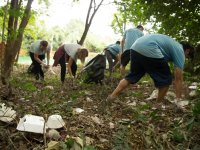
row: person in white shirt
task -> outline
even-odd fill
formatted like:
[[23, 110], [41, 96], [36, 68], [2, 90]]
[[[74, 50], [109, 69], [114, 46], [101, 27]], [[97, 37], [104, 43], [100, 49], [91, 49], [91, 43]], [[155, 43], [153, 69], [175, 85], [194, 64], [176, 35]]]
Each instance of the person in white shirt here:
[[53, 59], [54, 57], [54, 62], [53, 66], [57, 66], [59, 63], [61, 67], [61, 82], [64, 83], [66, 72], [66, 62], [68, 62], [67, 69], [68, 67], [68, 72], [70, 77], [73, 78], [76, 76], [77, 66], [77, 59], [80, 59], [81, 63], [84, 63], [85, 61], [85, 59], [88, 55], [88, 50], [86, 48], [82, 48], [82, 46], [78, 44], [63, 44], [63, 45], [59, 47], [55, 53]]
[[[42, 66], [46, 67], [44, 68], [49, 68], [49, 63], [51, 47], [49, 43], [47, 41], [43, 40], [38, 40], [32, 44], [30, 48], [29, 53], [32, 61], [33, 67], [33, 71], [31, 71], [35, 74], [36, 80], [40, 80], [38, 79], [44, 80], [44, 73], [42, 69]], [[47, 63], [46, 65], [43, 61], [45, 58], [45, 54], [47, 54]]]

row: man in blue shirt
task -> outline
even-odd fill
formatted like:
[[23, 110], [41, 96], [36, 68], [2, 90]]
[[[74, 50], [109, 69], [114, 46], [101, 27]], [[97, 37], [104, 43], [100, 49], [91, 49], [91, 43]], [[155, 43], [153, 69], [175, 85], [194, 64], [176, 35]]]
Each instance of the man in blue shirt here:
[[111, 75], [113, 71], [113, 67], [116, 65], [119, 60], [119, 54], [121, 50], [120, 43], [120, 41], [118, 41], [114, 44], [112, 44], [108, 46], [103, 50], [105, 50], [105, 54], [107, 58], [109, 65], [109, 69], [110, 75]]
[[144, 35], [143, 31], [144, 29], [142, 25], [139, 25], [135, 28], [131, 28], [125, 31], [123, 37], [121, 44], [122, 51], [121, 58], [121, 63], [120, 70], [121, 68], [121, 73], [124, 74], [126, 65], [129, 63], [130, 59], [130, 49], [133, 44], [136, 40]]
[[158, 94], [157, 101], [159, 102], [163, 100], [172, 82], [172, 75], [168, 66], [168, 62], [172, 62], [174, 65], [175, 88], [176, 92], [176, 98], [180, 100], [182, 93], [182, 87], [183, 77], [182, 75], [185, 61], [185, 57], [193, 57], [193, 47], [188, 43], [179, 43], [173, 39], [168, 36], [160, 34], [151, 34], [144, 36], [135, 41], [135, 42], [131, 47], [131, 69], [129, 74], [125, 78], [121, 80], [117, 87], [113, 92], [108, 98], [109, 101], [115, 98], [130, 84], [134, 84], [138, 82], [147, 72], [153, 80], [155, 85], [158, 89]]

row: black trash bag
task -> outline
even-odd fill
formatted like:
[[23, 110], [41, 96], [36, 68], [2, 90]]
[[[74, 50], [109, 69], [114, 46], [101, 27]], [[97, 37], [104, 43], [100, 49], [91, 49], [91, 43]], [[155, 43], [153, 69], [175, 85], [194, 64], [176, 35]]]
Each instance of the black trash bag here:
[[106, 59], [105, 55], [99, 54], [96, 56], [86, 64], [82, 71], [83, 75], [82, 73], [83, 82], [86, 83], [94, 83], [98, 84], [98, 83], [102, 84], [102, 80], [104, 79], [104, 75], [106, 67]]

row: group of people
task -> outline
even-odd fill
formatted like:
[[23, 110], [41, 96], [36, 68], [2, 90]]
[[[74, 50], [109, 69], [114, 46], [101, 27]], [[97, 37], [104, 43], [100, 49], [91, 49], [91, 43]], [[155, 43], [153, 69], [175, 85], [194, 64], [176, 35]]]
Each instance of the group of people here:
[[[75, 77], [77, 69], [77, 59], [80, 59], [81, 63], [85, 63], [85, 59], [88, 55], [88, 50], [80, 45], [78, 44], [64, 44], [58, 48], [54, 55], [54, 62], [53, 66], [57, 66], [59, 63], [61, 67], [61, 82], [64, 83], [66, 74], [66, 67], [68, 68], [68, 72], [70, 77], [73, 78]], [[33, 71], [32, 71], [35, 75], [36, 80], [40, 80], [38, 79], [44, 80], [44, 73], [42, 68], [44, 67], [48, 69], [50, 67], [49, 63], [50, 59], [50, 55], [51, 47], [50, 45], [47, 41], [43, 40], [38, 40], [31, 45], [29, 53], [32, 61], [33, 66]], [[47, 64], [43, 61], [45, 58], [45, 54], [47, 54]], [[66, 64], [66, 63], [68, 63], [67, 67]]]
[[[194, 57], [194, 48], [187, 42], [178, 42], [172, 38], [166, 35], [160, 34], [150, 34], [146, 35], [142, 34], [143, 28], [142, 26], [139, 26], [135, 29], [130, 29], [125, 32], [122, 42], [121, 47], [121, 54], [119, 51], [118, 55], [121, 55], [120, 60], [122, 73], [123, 73], [128, 62], [130, 61], [130, 72], [120, 81], [118, 85], [112, 93], [108, 96], [107, 101], [112, 101], [126, 88], [131, 84], [136, 84], [146, 73], [150, 75], [158, 91], [157, 101], [162, 102], [169, 88], [172, 83], [172, 74], [168, 62], [172, 62], [174, 66], [174, 79], [177, 105], [180, 107], [178, 102], [182, 98], [183, 76], [184, 63], [186, 58], [193, 59]], [[112, 65], [109, 66], [112, 68]]]
[[[150, 76], [154, 82], [155, 86], [158, 90], [158, 94], [157, 101], [161, 102], [168, 91], [169, 87], [172, 83], [172, 74], [169, 67], [168, 62], [172, 62], [174, 65], [174, 78], [175, 82], [176, 98], [180, 99], [182, 95], [183, 73], [184, 65], [186, 57], [187, 58], [193, 59], [194, 55], [194, 48], [187, 42], [178, 42], [172, 38], [166, 35], [160, 34], [152, 34], [144, 35], [143, 32], [144, 28], [140, 24], [136, 28], [132, 28], [125, 31], [122, 41], [118, 41], [114, 44], [109, 45], [104, 49], [109, 65], [109, 71], [111, 76], [114, 69], [120, 66], [121, 73], [124, 74], [125, 68], [130, 61], [130, 71], [119, 83], [115, 90], [108, 96], [107, 101], [111, 101], [115, 99], [128, 85], [132, 84], [136, 84], [147, 72]], [[59, 47], [54, 56], [54, 62], [53, 66], [60, 64], [61, 68], [61, 80], [63, 83], [65, 79], [66, 69], [66, 62], [68, 62], [67, 66], [70, 77], [74, 77], [76, 74], [77, 66], [76, 62], [79, 58], [83, 64], [85, 59], [88, 55], [88, 50], [84, 48], [78, 44], [65, 44]], [[36, 67], [36, 73], [37, 71], [36, 79], [44, 78], [44, 75], [42, 71], [41, 66], [49, 67], [49, 57], [50, 47], [47, 41], [38, 41], [31, 46], [30, 55], [32, 60]], [[44, 64], [42, 60], [45, 53], [47, 53], [47, 64]]]
[[130, 49], [132, 45], [136, 40], [144, 35], [143, 31], [144, 29], [142, 25], [139, 25], [135, 28], [131, 28], [127, 30], [126, 30], [124, 34], [120, 46], [120, 41], [118, 41], [114, 44], [112, 44], [106, 47], [105, 50], [105, 54], [107, 58], [109, 65], [109, 69], [110, 75], [112, 74], [113, 70], [119, 67], [122, 75], [125, 73], [125, 68], [129, 62], [130, 60]]

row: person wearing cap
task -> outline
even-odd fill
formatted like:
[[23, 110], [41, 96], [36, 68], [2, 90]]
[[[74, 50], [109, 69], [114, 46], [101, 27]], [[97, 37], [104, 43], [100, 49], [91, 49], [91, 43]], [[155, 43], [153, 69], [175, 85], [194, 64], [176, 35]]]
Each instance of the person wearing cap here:
[[121, 42], [121, 47], [122, 51], [121, 58], [121, 64], [120, 66], [121, 74], [124, 74], [126, 65], [129, 63], [130, 59], [130, 49], [133, 44], [136, 40], [144, 35], [143, 31], [144, 29], [142, 25], [139, 25], [135, 28], [131, 28], [125, 31]]
[[[44, 80], [44, 73], [42, 69], [42, 66], [46, 68], [49, 68], [49, 64], [50, 56], [51, 47], [49, 43], [45, 40], [37, 40], [36, 42], [32, 43], [29, 51], [30, 57], [32, 61], [34, 73], [36, 78], [36, 80], [40, 80], [38, 79]], [[47, 54], [47, 63], [46, 65], [43, 61], [45, 58], [45, 54]]]
[[121, 50], [120, 43], [120, 41], [116, 41], [116, 42], [115, 44], [111, 44], [109, 45], [104, 49], [106, 57], [108, 61], [109, 65], [109, 69], [110, 75], [111, 75], [113, 71], [113, 67], [116, 65], [120, 58], [119, 59], [119, 54]]
[[194, 55], [194, 48], [187, 42], [183, 42], [179, 43], [172, 38], [166, 35], [160, 34], [150, 34], [142, 37], [136, 40], [134, 44], [131, 47], [131, 65], [130, 72], [125, 78], [121, 80], [116, 88], [112, 93], [107, 99], [108, 101], [116, 98], [128, 85], [137, 83], [147, 72], [153, 80], [155, 85], [158, 90], [157, 102], [162, 102], [172, 82], [172, 76], [168, 62], [172, 62], [174, 65], [175, 89], [176, 93], [176, 97], [177, 103], [182, 97], [183, 72], [185, 57], [193, 59]]
[[61, 67], [61, 82], [64, 83], [66, 72], [66, 61], [68, 64], [67, 66], [69, 75], [73, 80], [75, 78], [77, 69], [77, 59], [79, 59], [83, 65], [84, 61], [85, 63], [85, 59], [88, 55], [88, 51], [87, 49], [82, 47], [81, 45], [77, 44], [64, 44], [58, 48], [54, 55], [54, 61], [53, 66], [57, 66], [59, 63]]

